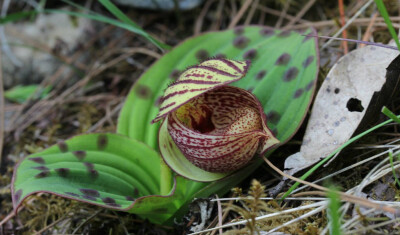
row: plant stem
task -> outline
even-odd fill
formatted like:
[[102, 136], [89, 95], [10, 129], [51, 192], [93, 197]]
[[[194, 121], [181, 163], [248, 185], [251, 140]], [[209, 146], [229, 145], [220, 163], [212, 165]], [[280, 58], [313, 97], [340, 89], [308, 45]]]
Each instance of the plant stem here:
[[160, 159], [160, 194], [163, 195], [167, 195], [170, 193], [172, 185], [172, 173], [169, 167], [163, 160], [164, 159]]

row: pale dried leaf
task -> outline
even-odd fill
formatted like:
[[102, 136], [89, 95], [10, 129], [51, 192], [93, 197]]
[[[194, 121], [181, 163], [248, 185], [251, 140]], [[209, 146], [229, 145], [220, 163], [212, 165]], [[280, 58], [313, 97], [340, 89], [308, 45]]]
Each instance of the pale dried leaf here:
[[288, 157], [285, 162], [286, 173], [293, 174], [309, 166], [326, 157], [350, 138], [358, 127], [366, 113], [368, 107], [375, 92], [379, 92], [385, 83], [385, 79], [386, 69], [390, 63], [400, 52], [379, 47], [368, 46], [353, 51], [340, 59], [332, 68], [328, 74], [317, 95], [303, 141], [301, 148], [299, 152]]

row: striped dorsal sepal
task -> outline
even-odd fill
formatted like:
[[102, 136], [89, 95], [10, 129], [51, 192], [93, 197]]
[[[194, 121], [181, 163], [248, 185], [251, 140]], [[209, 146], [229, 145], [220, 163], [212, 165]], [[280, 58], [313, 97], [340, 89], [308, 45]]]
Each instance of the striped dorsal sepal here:
[[164, 94], [159, 112], [155, 119], [152, 120], [152, 123], [157, 122], [166, 117], [167, 115], [192, 99], [199, 96], [204, 93], [214, 89], [234, 82], [244, 77], [250, 65], [250, 61], [239, 61], [224, 59], [210, 59], [202, 62], [201, 64], [190, 67], [180, 75], [177, 81], [170, 85], [166, 90]]

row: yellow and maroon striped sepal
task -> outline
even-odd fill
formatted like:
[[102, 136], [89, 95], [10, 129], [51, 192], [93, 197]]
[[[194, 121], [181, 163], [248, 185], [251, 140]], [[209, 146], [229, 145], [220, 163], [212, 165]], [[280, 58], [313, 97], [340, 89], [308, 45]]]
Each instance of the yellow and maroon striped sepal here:
[[159, 112], [155, 119], [152, 120], [152, 124], [164, 118], [170, 113], [189, 101], [194, 98], [199, 96], [204, 93], [211, 90], [234, 82], [244, 77], [249, 67], [250, 63], [249, 61], [239, 61], [224, 59], [209, 59], [198, 65], [193, 66], [189, 68], [180, 75], [179, 79], [168, 87], [164, 94]]

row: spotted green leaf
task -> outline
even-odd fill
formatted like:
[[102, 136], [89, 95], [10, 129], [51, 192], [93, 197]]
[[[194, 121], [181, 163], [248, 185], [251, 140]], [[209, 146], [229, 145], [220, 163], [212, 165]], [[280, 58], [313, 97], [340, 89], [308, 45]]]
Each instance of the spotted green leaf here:
[[[161, 98], [168, 85], [175, 81], [186, 68], [197, 64], [210, 57], [240, 60], [251, 60], [251, 65], [245, 77], [232, 84], [238, 87], [251, 91], [258, 98], [264, 109], [269, 127], [276, 135], [282, 144], [288, 141], [295, 133], [301, 124], [310, 104], [314, 90], [318, 69], [318, 54], [316, 38], [303, 36], [309, 34], [316, 34], [311, 29], [301, 33], [293, 31], [280, 31], [265, 27], [249, 26], [221, 32], [208, 33], [189, 39], [178, 46], [164, 56], [142, 75], [129, 94], [119, 117], [118, 132], [139, 140], [156, 149], [158, 148], [157, 137], [159, 128], [157, 124], [151, 125], [151, 120], [157, 116], [161, 102]], [[175, 202], [181, 209], [177, 211], [175, 215], [182, 215], [187, 208], [186, 204], [196, 197], [208, 197], [214, 193], [225, 192], [248, 176], [263, 162], [256, 158], [253, 162], [241, 170], [221, 180], [211, 183], [198, 183], [178, 176], [175, 194], [182, 198]]]
[[[15, 211], [28, 195], [39, 192], [47, 192], [113, 209], [135, 213], [155, 223], [172, 223], [174, 218], [181, 216], [187, 209], [186, 205], [196, 197], [208, 197], [213, 194], [225, 192], [252, 173], [261, 163], [260, 158], [254, 158], [252, 163], [221, 180], [210, 183], [199, 183], [178, 176], [174, 177], [159, 157], [157, 139], [159, 124], [150, 124], [159, 111], [160, 99], [165, 89], [188, 67], [199, 63], [208, 57], [226, 58], [240, 60], [251, 60], [252, 64], [248, 70], [245, 77], [232, 84], [252, 92], [259, 100], [267, 117], [269, 127], [282, 143], [286, 142], [298, 129], [307, 111], [314, 88], [318, 65], [318, 54], [315, 41], [296, 32], [282, 32], [263, 27], [251, 26], [225, 31], [208, 33], [187, 40], [169, 52], [144, 73], [132, 89], [120, 114], [117, 132], [128, 137], [112, 134], [94, 134], [78, 136], [38, 153], [29, 156], [22, 160], [14, 173], [12, 187], [13, 202]], [[313, 33], [310, 29], [302, 34]]]
[[159, 186], [160, 176], [160, 158], [158, 153], [141, 142], [116, 134], [89, 134], [78, 136], [53, 146], [39, 153], [30, 155], [19, 164], [13, 179], [12, 190], [14, 210], [18, 208], [26, 197], [34, 193], [47, 192], [68, 198], [112, 209], [120, 210], [138, 214], [159, 224], [171, 216], [176, 209], [173, 203], [175, 197], [171, 196], [173, 192], [172, 187], [166, 198], [161, 198]]

